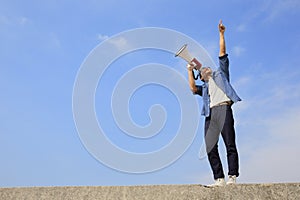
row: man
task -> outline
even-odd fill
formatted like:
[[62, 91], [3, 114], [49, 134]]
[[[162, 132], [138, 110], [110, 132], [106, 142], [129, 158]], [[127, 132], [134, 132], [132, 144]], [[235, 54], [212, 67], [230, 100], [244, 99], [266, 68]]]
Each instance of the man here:
[[[212, 187], [217, 186], [223, 186], [227, 184], [236, 184], [236, 179], [239, 175], [239, 167], [238, 154], [236, 146], [233, 114], [231, 108], [232, 104], [241, 100], [231, 85], [229, 77], [229, 64], [228, 55], [226, 50], [224, 35], [225, 29], [221, 19], [218, 26], [219, 30], [219, 43], [220, 47], [219, 54], [219, 68], [213, 72], [210, 67], [202, 67], [200, 70], [200, 78], [204, 83], [201, 85], [196, 85], [195, 83], [193, 71], [194, 66], [190, 64], [187, 64], [189, 84], [193, 93], [202, 96], [203, 100], [203, 106], [201, 114], [205, 116], [205, 136], [206, 150], [215, 181], [213, 185], [208, 185]], [[225, 184], [224, 174], [223, 169], [218, 150], [218, 142], [220, 131], [226, 147], [228, 166], [228, 180]]]

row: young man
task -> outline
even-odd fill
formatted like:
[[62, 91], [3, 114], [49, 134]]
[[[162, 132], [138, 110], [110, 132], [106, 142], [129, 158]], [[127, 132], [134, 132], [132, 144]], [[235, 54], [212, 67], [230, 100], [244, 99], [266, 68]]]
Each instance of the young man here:
[[226, 184], [223, 169], [218, 150], [218, 142], [220, 131], [226, 147], [228, 166], [229, 171], [227, 184], [236, 184], [236, 179], [239, 175], [239, 167], [238, 154], [236, 146], [235, 137], [234, 121], [231, 107], [233, 103], [241, 100], [231, 85], [229, 77], [229, 64], [228, 55], [226, 51], [225, 41], [224, 37], [225, 27], [220, 19], [219, 26], [219, 43], [220, 47], [219, 56], [219, 68], [213, 72], [210, 67], [202, 67], [200, 70], [200, 79], [205, 83], [196, 86], [193, 73], [193, 66], [189, 64], [187, 65], [188, 71], [188, 76], [190, 87], [193, 93], [202, 96], [203, 100], [203, 106], [201, 114], [205, 116], [205, 134], [206, 150], [208, 158], [214, 177], [215, 183], [209, 186], [213, 187], [216, 186], [223, 186]]

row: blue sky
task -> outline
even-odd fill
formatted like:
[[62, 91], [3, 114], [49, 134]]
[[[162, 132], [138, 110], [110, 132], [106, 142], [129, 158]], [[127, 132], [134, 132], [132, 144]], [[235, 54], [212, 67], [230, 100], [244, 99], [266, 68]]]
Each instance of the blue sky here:
[[[199, 127], [195, 140], [181, 158], [166, 168], [146, 174], [131, 174], [117, 171], [106, 166], [93, 157], [84, 147], [77, 132], [72, 113], [72, 93], [77, 74], [83, 61], [96, 46], [118, 33], [135, 28], [156, 27], [171, 29], [188, 35], [204, 47], [217, 64], [218, 46], [218, 34], [217, 25], [220, 18], [227, 28], [225, 35], [227, 48], [230, 58], [231, 81], [243, 101], [233, 106], [236, 120], [237, 143], [240, 155], [240, 182], [247, 183], [270, 182], [300, 182], [298, 170], [300, 161], [297, 155], [300, 151], [299, 143], [300, 117], [300, 69], [298, 65], [298, 54], [300, 50], [300, 2], [296, 0], [230, 1], [192, 1], [178, 2], [166, 0], [134, 1], [100, 1], [92, 0], [58, 1], [54, 0], [36, 1], [0, 0], [0, 143], [0, 187], [29, 186], [80, 185], [193, 184], [198, 183], [206, 184], [212, 182], [212, 175], [207, 161], [198, 159], [198, 154], [202, 141], [203, 118], [200, 118]], [[174, 131], [180, 120], [177, 99], [166, 89], [152, 84], [134, 93], [129, 105], [134, 122], [143, 126], [149, 123], [147, 112], [152, 104], [163, 104], [168, 116], [162, 135], [155, 137], [153, 143], [145, 144], [132, 138], [125, 138], [115, 125], [108, 105], [113, 86], [122, 75], [136, 66], [145, 63], [154, 62], [170, 65], [187, 79], [184, 63], [169, 53], [152, 50], [143, 50], [126, 55], [114, 62], [97, 89], [95, 99], [98, 119], [109, 134], [108, 137], [117, 145], [130, 151], [143, 152], [153, 151], [162, 146], [174, 137]], [[226, 174], [226, 160], [222, 142], [220, 149]], [[115, 69], [122, 64], [127, 65], [119, 70]], [[102, 104], [101, 98], [108, 98]], [[196, 97], [201, 107], [201, 99]]]

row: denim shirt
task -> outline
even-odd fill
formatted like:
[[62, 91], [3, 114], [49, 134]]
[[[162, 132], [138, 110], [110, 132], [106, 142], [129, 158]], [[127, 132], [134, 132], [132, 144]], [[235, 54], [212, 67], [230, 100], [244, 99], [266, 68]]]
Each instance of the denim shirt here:
[[[229, 70], [229, 65], [228, 54], [225, 55], [219, 58], [219, 68], [215, 71], [213, 71], [212, 76], [213, 79], [218, 87], [235, 103], [242, 100], [240, 98], [235, 91], [230, 83]], [[203, 105], [202, 109], [201, 114], [207, 117], [210, 115], [210, 100], [208, 88], [208, 83], [206, 82], [200, 86], [196, 84], [197, 90], [198, 91], [194, 93], [202, 96], [203, 100]]]

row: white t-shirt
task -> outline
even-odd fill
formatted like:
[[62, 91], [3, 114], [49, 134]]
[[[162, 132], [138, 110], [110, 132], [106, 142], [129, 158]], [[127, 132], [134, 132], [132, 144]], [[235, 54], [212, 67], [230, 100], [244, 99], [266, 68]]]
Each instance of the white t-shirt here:
[[210, 102], [210, 108], [211, 108], [223, 102], [230, 101], [230, 100], [227, 96], [216, 84], [212, 77], [210, 77], [208, 81], [209, 88]]

